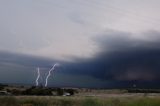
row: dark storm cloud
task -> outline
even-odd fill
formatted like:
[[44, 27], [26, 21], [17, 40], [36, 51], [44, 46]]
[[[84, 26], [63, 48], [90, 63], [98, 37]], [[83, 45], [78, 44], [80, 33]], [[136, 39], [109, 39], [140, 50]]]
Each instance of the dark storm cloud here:
[[1, 64], [16, 65], [28, 67], [34, 68], [39, 67], [48, 67], [53, 65], [53, 63], [56, 63], [54, 62], [58, 60], [52, 60], [44, 58], [34, 56], [26, 55], [15, 53], [8, 52], [4, 51], [0, 51], [0, 62]]
[[[65, 82], [67, 87], [67, 84], [72, 83], [68, 86], [89, 87], [126, 87], [131, 86], [135, 83], [140, 87], [149, 87], [154, 84], [156, 88], [160, 80], [159, 75], [160, 77], [160, 46], [159, 48], [160, 42], [160, 32], [154, 31], [150, 31], [139, 34], [145, 36], [143, 39], [133, 38], [134, 34], [130, 33], [123, 32], [117, 31], [112, 31], [110, 30], [98, 35], [98, 36], [93, 38], [93, 41], [97, 43], [99, 50], [94, 56], [94, 57], [89, 59], [81, 58], [73, 58], [73, 62], [69, 62], [53, 60], [32, 56], [13, 53], [5, 52], [0, 51], [0, 67], [1, 73], [13, 73], [9, 75], [14, 78], [11, 78], [9, 80], [13, 79], [20, 78], [15, 81], [21, 81], [27, 83], [23, 79], [31, 79], [26, 76], [26, 72], [28, 75], [32, 75], [34, 73], [28, 73], [35, 70], [36, 67], [45, 68], [43, 69], [48, 70], [55, 62], [59, 62], [61, 65], [60, 71], [56, 71], [53, 75], [66, 75], [66, 77], [62, 76], [63, 77], [61, 80], [63, 80], [62, 83], [57, 83], [63, 86], [64, 82]], [[93, 79], [89, 84], [80, 81], [78, 82], [76, 79], [77, 76], [80, 79], [85, 79], [87, 82], [87, 76]], [[6, 78], [1, 75], [1, 83]], [[94, 81], [101, 82], [98, 84], [102, 86], [94, 84]], [[34, 74], [32, 80], [37, 76]], [[21, 73], [17, 70], [22, 70]], [[31, 82], [30, 80], [28, 80], [28, 83]], [[64, 81], [63, 78], [65, 79], [67, 80]], [[57, 81], [59, 80], [53, 79]]]
[[[128, 51], [142, 50], [146, 49], [144, 50], [151, 49], [159, 49], [160, 47], [158, 46], [160, 39], [160, 33], [156, 31], [148, 31], [141, 33], [138, 34], [125, 32], [109, 30], [106, 31], [98, 36], [94, 37], [93, 40], [98, 43], [99, 47], [101, 50], [101, 52], [113, 52], [113, 53], [117, 51], [117, 52]], [[134, 36], [143, 36], [145, 37], [140, 39], [139, 37], [137, 38], [132, 37]]]
[[86, 60], [84, 59], [77, 59], [75, 63], [66, 64], [66, 69], [62, 70], [65, 72], [64, 70], [68, 70], [66, 72], [74, 74], [90, 75], [96, 78], [103, 79], [103, 80], [122, 81], [135, 81], [133, 80], [147, 81], [160, 80], [159, 75], [160, 77], [160, 46], [159, 48], [160, 42], [160, 32], [154, 31], [150, 31], [139, 34], [140, 35], [144, 35], [146, 39], [138, 39], [131, 37], [132, 33], [129, 33], [117, 31], [106, 31], [106, 32], [100, 35], [95, 38], [93, 38], [94, 41], [98, 43], [100, 50], [97, 55], [96, 54], [94, 58]]
[[45, 76], [45, 75], [55, 62], [60, 62], [56, 60], [52, 60], [36, 56], [27, 55], [15, 53], [8, 52], [4, 51], [0, 51], [0, 83], [23, 84], [28, 84], [33, 85], [35, 84], [35, 80], [37, 76], [37, 70], [36, 72], [37, 67], [39, 67], [42, 75], [42, 80]]

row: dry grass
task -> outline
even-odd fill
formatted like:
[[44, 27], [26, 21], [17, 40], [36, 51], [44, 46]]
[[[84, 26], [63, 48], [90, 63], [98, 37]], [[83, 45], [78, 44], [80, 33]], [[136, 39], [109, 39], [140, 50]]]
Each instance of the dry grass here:
[[123, 97], [125, 96], [119, 97], [121, 96], [113, 97], [90, 97], [78, 96], [68, 97], [64, 97], [56, 96], [58, 97], [44, 96], [16, 96], [18, 97], [12, 96], [4, 96], [0, 97], [0, 106], [160, 106], [160, 97], [158, 96], [139, 96]]

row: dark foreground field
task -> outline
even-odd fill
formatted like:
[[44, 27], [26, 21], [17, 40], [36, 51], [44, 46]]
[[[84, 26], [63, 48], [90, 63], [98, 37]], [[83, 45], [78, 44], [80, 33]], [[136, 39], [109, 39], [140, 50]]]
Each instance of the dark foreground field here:
[[0, 99], [0, 106], [160, 106], [160, 97], [159, 95], [155, 95], [135, 94], [108, 94], [110, 95], [100, 96], [102, 95], [96, 96], [79, 96], [65, 97], [59, 96], [55, 97], [51, 96], [1, 96]]

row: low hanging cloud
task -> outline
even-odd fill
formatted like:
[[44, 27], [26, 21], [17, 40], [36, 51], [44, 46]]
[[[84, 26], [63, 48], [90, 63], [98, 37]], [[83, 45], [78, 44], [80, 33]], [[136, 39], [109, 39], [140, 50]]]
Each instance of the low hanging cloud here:
[[145, 37], [142, 39], [134, 38], [132, 33], [117, 31], [108, 30], [92, 39], [98, 44], [98, 46], [100, 51], [96, 54], [94, 58], [88, 59], [79, 59], [75, 60], [80, 62], [71, 63], [66, 66], [67, 69], [66, 69], [68, 73], [75, 74], [89, 75], [97, 78], [105, 80], [122, 81], [129, 81], [140, 80], [145, 81], [160, 80], [159, 76], [160, 74], [160, 46], [159, 48], [160, 42], [159, 44], [160, 38], [160, 32], [154, 31], [149, 31], [142, 33], [138, 34]]
[[[76, 86], [83, 87], [81, 86], [89, 87], [93, 86], [96, 87], [95, 81], [99, 82], [101, 87], [123, 87], [132, 86], [129, 81], [141, 81], [141, 82], [145, 81], [147, 83], [140, 84], [138, 85], [144, 87], [148, 84], [155, 85], [156, 87], [160, 80], [159, 75], [160, 77], [160, 49], [159, 45], [160, 37], [160, 32], [154, 31], [149, 31], [142, 33], [138, 33], [145, 38], [135, 38], [133, 33], [109, 30], [102, 33], [91, 39], [97, 44], [98, 49], [96, 54], [91, 58], [72, 58], [72, 61], [61, 61], [53, 59], [47, 59], [28, 55], [24, 55], [20, 54], [1, 51], [0, 54], [0, 65], [2, 74], [0, 80], [4, 82], [8, 82], [13, 83], [17, 82], [24, 83], [28, 79], [29, 84], [33, 83], [35, 79], [35, 68], [39, 66], [42, 70], [44, 72], [50, 68], [55, 62], [59, 62], [61, 64], [61, 68], [55, 74], [64, 76], [64, 74], [69, 81], [70, 82], [64, 81], [66, 83], [60, 83], [63, 82], [63, 76], [59, 81], [55, 78], [54, 80], [58, 81], [61, 85], [71, 83], [70, 86]], [[88, 84], [84, 82], [80, 84], [77, 82], [76, 78], [87, 80], [88, 77], [93, 80]], [[27, 78], [26, 75], [32, 75], [32, 78], [30, 79]], [[4, 78], [5, 74], [11, 76], [8, 78]], [[82, 80], [77, 80], [80, 81]]]

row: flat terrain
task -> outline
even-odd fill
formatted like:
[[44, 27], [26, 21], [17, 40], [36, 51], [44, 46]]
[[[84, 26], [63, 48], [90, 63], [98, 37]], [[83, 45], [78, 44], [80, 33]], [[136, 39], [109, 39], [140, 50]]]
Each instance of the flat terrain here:
[[93, 95], [85, 94], [87, 95], [81, 94], [77, 95], [68, 97], [60, 96], [0, 96], [0, 106], [160, 106], [160, 95], [158, 94], [145, 94], [141, 93], [137, 94], [136, 93], [132, 94], [127, 93], [125, 94], [97, 94]]

